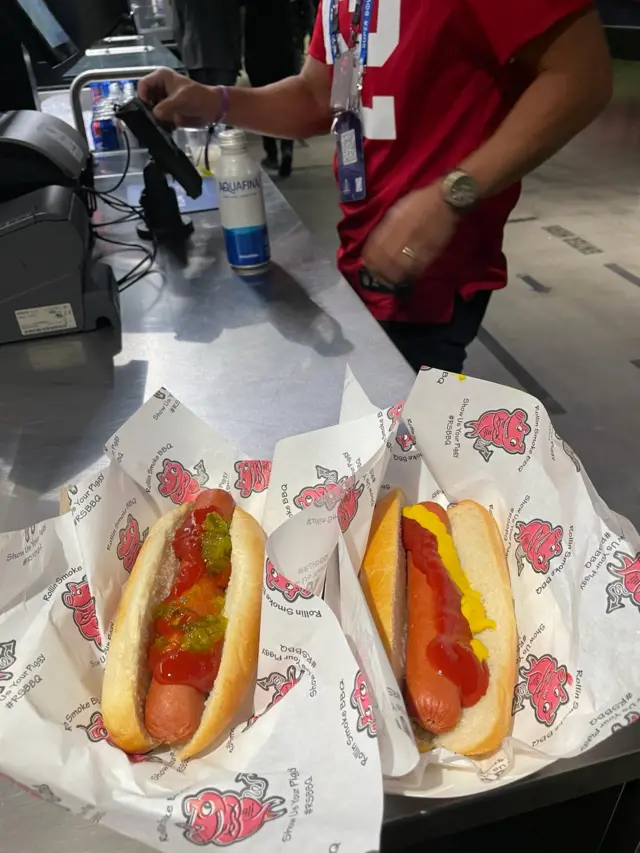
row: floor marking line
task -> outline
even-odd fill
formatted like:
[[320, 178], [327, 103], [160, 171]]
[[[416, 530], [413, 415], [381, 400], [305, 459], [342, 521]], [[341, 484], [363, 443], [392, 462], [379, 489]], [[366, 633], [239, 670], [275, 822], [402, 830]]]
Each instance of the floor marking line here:
[[616, 263], [611, 263], [603, 265], [608, 269], [627, 281], [639, 287], [640, 287], [640, 277], [632, 273]]
[[517, 381], [524, 390], [541, 401], [550, 414], [566, 414], [566, 410], [533, 376], [507, 349], [483, 327], [479, 330], [478, 338], [481, 342]]
[[543, 284], [536, 279], [531, 276], [527, 274], [518, 274], [517, 277], [530, 287], [533, 290], [538, 293], [551, 293], [552, 288]]

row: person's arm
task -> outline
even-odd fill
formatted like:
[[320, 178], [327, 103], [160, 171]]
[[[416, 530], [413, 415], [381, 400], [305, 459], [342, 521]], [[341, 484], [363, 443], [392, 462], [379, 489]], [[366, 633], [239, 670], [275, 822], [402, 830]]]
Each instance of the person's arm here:
[[[457, 165], [476, 179], [482, 199], [495, 194], [523, 177], [555, 153], [597, 116], [609, 101], [612, 90], [611, 62], [601, 24], [594, 9], [588, 9], [566, 16], [543, 34], [532, 39], [517, 51], [515, 60], [524, 64], [532, 73], [532, 82], [495, 133], [473, 153]], [[429, 186], [412, 192], [398, 201], [370, 236], [363, 252], [363, 264], [378, 278], [394, 283], [415, 278], [431, 265], [451, 241], [459, 224], [459, 215], [443, 200], [442, 179]], [[495, 11], [496, 0], [486, 0], [485, 7]], [[417, 256], [413, 259], [403, 254], [404, 246]], [[510, 14], [517, 16], [519, 6], [514, 4]]]
[[[328, 132], [331, 128], [330, 93], [331, 86], [330, 67], [309, 56], [300, 74], [265, 87], [253, 89], [238, 87], [228, 88], [229, 108], [226, 120], [231, 124], [260, 134], [279, 138], [300, 139]], [[203, 86], [168, 69], [162, 69], [141, 80], [138, 89], [140, 97], [146, 102], [154, 106], [154, 113], [159, 120], [175, 126], [201, 126], [215, 122], [220, 118], [223, 106], [223, 97], [221, 88]]]
[[476, 179], [482, 198], [495, 194], [522, 178], [558, 151], [597, 116], [610, 100], [612, 92], [612, 75], [610, 58], [604, 34], [595, 10], [587, 10], [564, 19], [546, 33], [529, 43], [517, 54], [516, 59], [533, 76], [533, 81], [493, 136], [458, 166]]
[[236, 87], [230, 90], [230, 106], [228, 120], [230, 124], [264, 135], [287, 139], [300, 139], [328, 133], [331, 129], [332, 117], [330, 106], [331, 79], [329, 66], [309, 56], [300, 74], [267, 86], [255, 89]]

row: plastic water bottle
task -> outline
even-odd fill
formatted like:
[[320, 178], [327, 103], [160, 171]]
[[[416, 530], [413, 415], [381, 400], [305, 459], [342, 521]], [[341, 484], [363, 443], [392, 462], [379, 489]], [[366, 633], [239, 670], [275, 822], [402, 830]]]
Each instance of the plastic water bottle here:
[[248, 153], [245, 133], [237, 128], [220, 132], [218, 139], [221, 155], [216, 165], [215, 175], [217, 184], [220, 211], [228, 260], [231, 266], [241, 272], [252, 274], [263, 272], [268, 266], [270, 259], [270, 250], [263, 191], [261, 170]]
[[123, 81], [123, 102], [125, 103], [133, 99], [136, 95], [136, 87], [134, 81], [130, 80]]
[[122, 90], [118, 81], [114, 81], [109, 84], [109, 89], [108, 100], [112, 103], [114, 107], [122, 104], [123, 100], [123, 94]]

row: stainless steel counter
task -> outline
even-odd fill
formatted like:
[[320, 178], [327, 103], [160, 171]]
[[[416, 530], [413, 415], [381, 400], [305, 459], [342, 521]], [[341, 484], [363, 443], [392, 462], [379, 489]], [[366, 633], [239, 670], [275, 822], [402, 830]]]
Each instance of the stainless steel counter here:
[[[248, 453], [268, 457], [279, 437], [332, 424], [338, 417], [345, 366], [349, 363], [369, 394], [381, 404], [397, 401], [411, 388], [411, 371], [336, 271], [334, 258], [316, 256], [310, 236], [275, 187], [268, 187], [268, 208], [274, 265], [266, 280], [250, 285], [232, 273], [226, 263], [217, 213], [197, 215], [197, 228], [184, 259], [162, 252], [157, 271], [122, 294], [123, 335], [121, 352], [113, 357], [115, 342], [109, 331], [9, 345], [0, 349], [0, 530], [15, 529], [56, 513], [59, 487], [103, 465], [102, 444], [157, 388], [164, 384], [198, 415]], [[116, 256], [119, 273], [137, 262], [140, 256], [132, 252]], [[134, 228], [121, 226], [114, 232], [121, 239], [136, 240]]]
[[[266, 194], [275, 266], [265, 280], [251, 285], [231, 273], [226, 263], [217, 213], [198, 215], [196, 232], [182, 258], [162, 252], [157, 271], [122, 294], [123, 330], [121, 350], [108, 329], [91, 334], [23, 343], [0, 348], [0, 530], [11, 530], [56, 514], [60, 487], [104, 465], [102, 443], [162, 384], [207, 422], [253, 456], [268, 457], [279, 437], [332, 424], [338, 415], [344, 371], [348, 362], [374, 402], [387, 406], [404, 396], [413, 382], [410, 370], [336, 271], [333, 258], [318, 256], [308, 233], [272, 185]], [[385, 850], [401, 850], [405, 841], [451, 832], [627, 781], [639, 775], [640, 726], [621, 733], [580, 759], [556, 764], [539, 776], [480, 798], [441, 801], [388, 798], [384, 834]], [[140, 853], [144, 848], [27, 795], [8, 780], [0, 779], [0, 853], [111, 853]], [[134, 253], [115, 258], [120, 271], [138, 261]], [[132, 226], [119, 226], [119, 237], [133, 238]]]

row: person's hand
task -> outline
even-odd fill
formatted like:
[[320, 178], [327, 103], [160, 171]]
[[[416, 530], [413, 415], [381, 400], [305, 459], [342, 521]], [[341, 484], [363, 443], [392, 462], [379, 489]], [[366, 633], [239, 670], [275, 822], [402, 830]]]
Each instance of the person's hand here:
[[202, 85], [168, 68], [162, 68], [140, 80], [138, 87], [138, 95], [146, 103], [154, 108], [154, 114], [158, 121], [178, 127], [198, 127], [210, 124], [217, 120], [220, 114], [222, 99], [220, 91], [216, 88]]
[[[450, 242], [454, 235], [460, 219], [459, 215], [445, 202], [440, 184], [436, 183], [424, 189], [414, 191], [403, 197], [390, 209], [381, 222], [370, 235], [365, 245], [362, 256], [363, 265], [377, 279], [393, 285], [416, 278], [433, 263]], [[411, 257], [402, 252], [406, 246]]]

